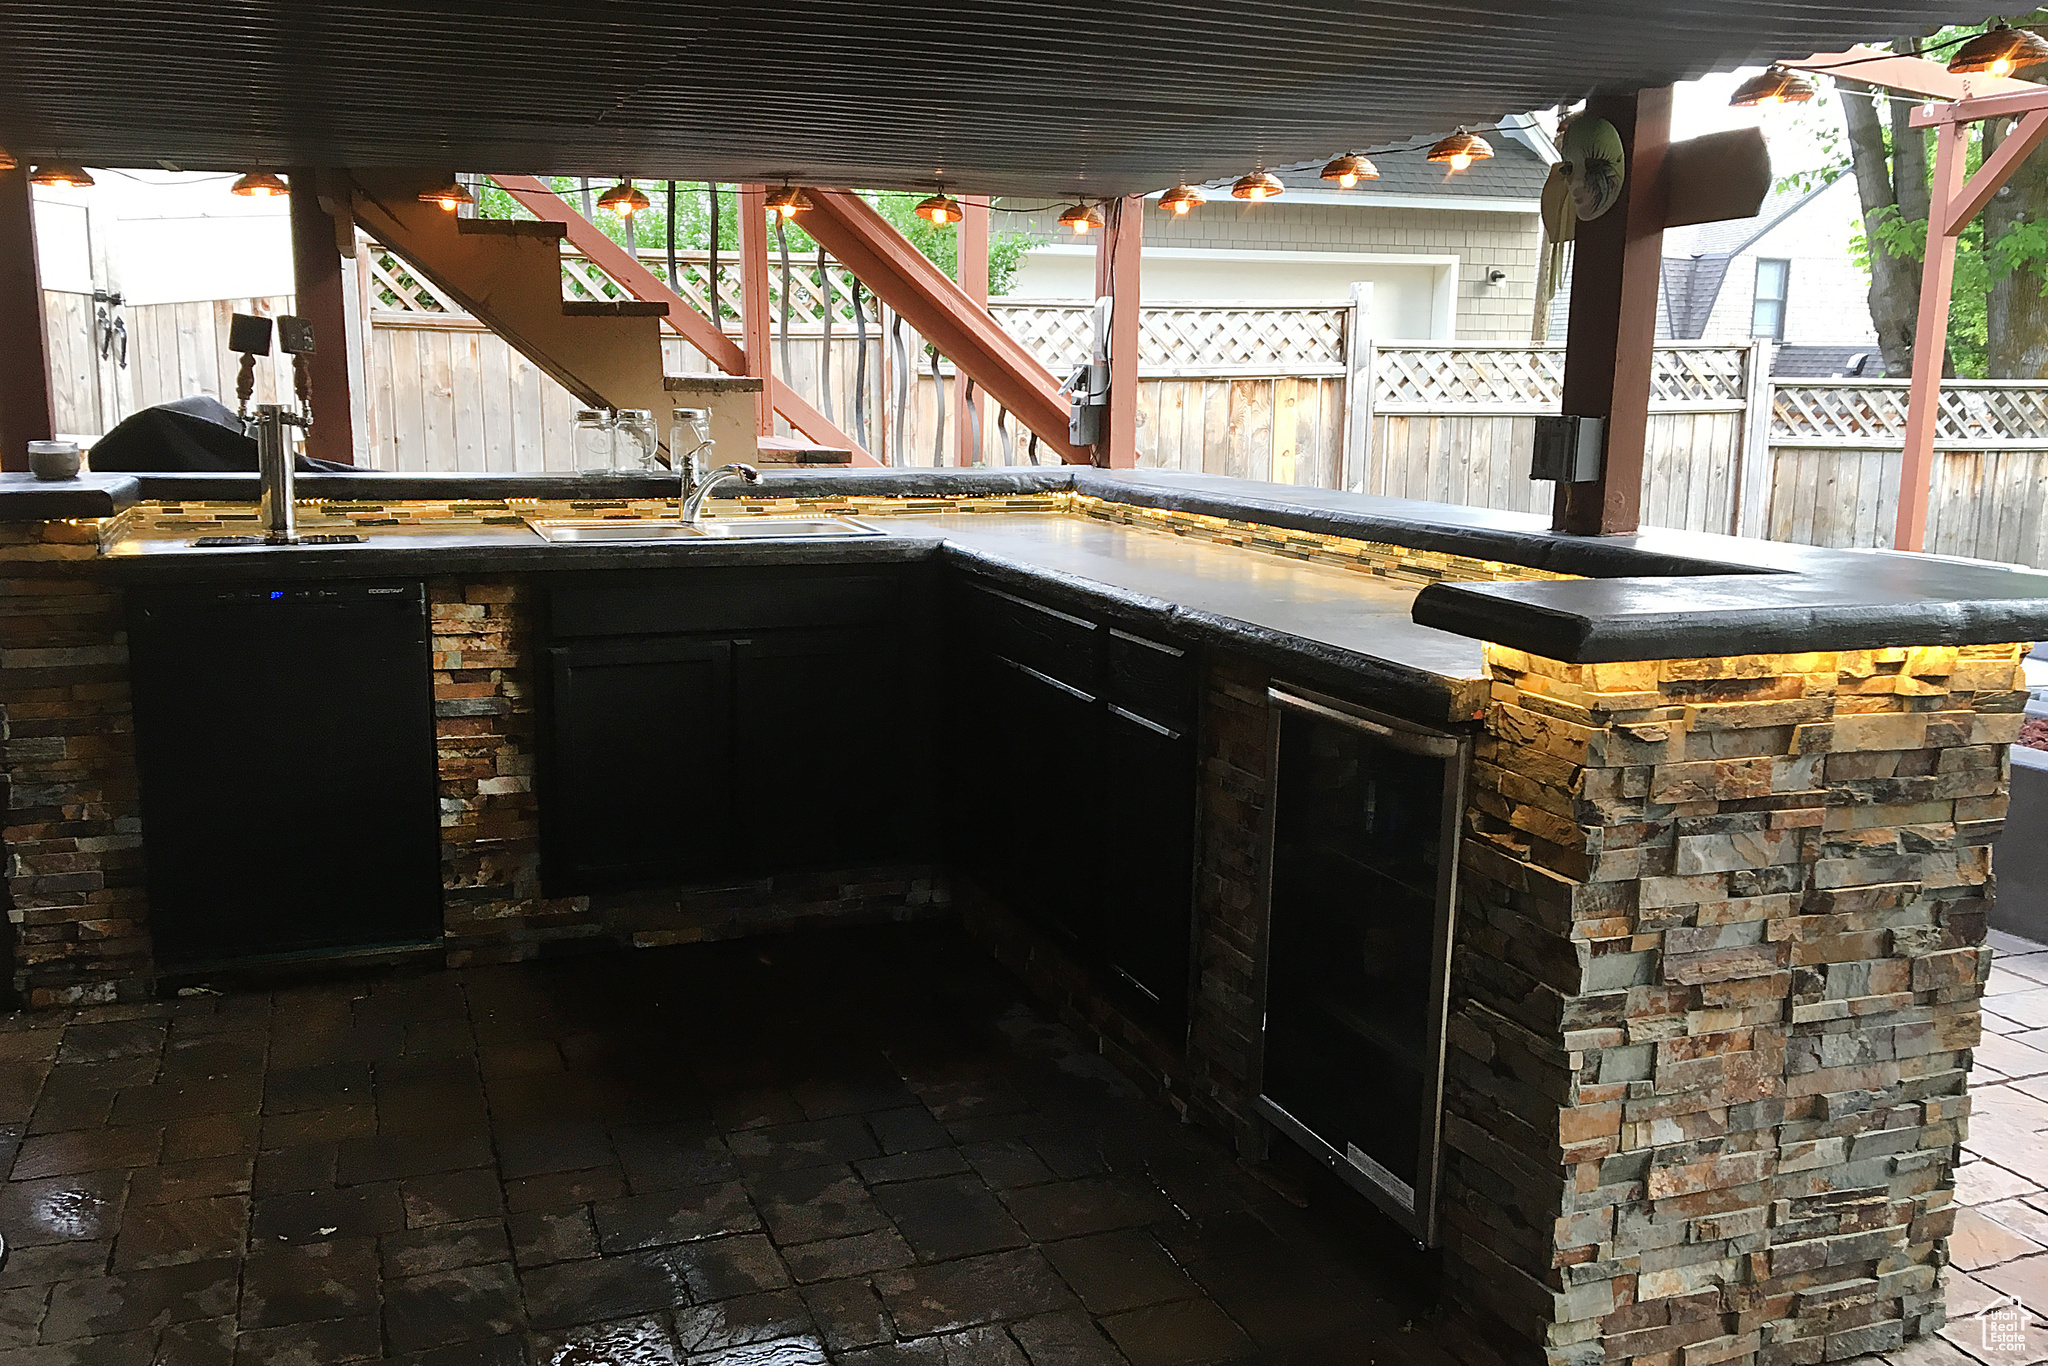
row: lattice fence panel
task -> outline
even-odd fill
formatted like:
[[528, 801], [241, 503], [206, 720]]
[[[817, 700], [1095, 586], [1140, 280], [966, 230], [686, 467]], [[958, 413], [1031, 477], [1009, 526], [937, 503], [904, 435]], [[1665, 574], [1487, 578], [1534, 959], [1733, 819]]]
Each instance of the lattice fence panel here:
[[399, 311], [448, 314], [460, 314], [464, 310], [437, 291], [429, 281], [414, 274], [406, 263], [380, 245], [372, 244], [367, 257], [371, 279], [370, 289], [373, 306]]
[[[1909, 404], [1909, 384], [1898, 382], [1777, 384], [1772, 416], [1772, 439], [1794, 442], [1895, 444], [1904, 442]], [[2048, 386], [2019, 383], [1972, 383], [1968, 381], [1943, 381], [1936, 441], [1959, 444], [2048, 445]]]
[[[1342, 371], [1345, 361], [1347, 308], [1250, 308], [1161, 306], [1144, 309], [1139, 342], [1140, 373], [1181, 375], [1222, 374], [1304, 375]], [[1084, 304], [996, 304], [990, 310], [1007, 331], [1033, 351], [1049, 368], [1062, 375], [1089, 356], [1091, 307]]]
[[[1504, 412], [1556, 412], [1562, 397], [1564, 347], [1424, 347], [1394, 346], [1375, 350], [1376, 410], [1426, 412], [1473, 408]], [[1654, 355], [1651, 398], [1653, 406], [1739, 406], [1745, 401], [1745, 348], [1658, 347]]]

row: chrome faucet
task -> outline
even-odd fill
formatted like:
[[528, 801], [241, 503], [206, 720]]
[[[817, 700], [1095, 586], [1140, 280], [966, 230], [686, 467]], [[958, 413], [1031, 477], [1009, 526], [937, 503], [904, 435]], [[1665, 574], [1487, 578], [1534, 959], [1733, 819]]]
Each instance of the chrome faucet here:
[[[710, 436], [707, 410], [692, 408], [678, 408], [673, 411], [670, 433], [670, 463], [679, 480], [678, 506], [680, 511], [683, 502], [695, 491], [700, 479], [700, 456], [717, 444]], [[687, 438], [691, 443], [687, 449], [682, 449]]]
[[679, 519], [682, 525], [696, 527], [700, 522], [703, 503], [713, 489], [720, 484], [732, 479], [739, 479], [751, 486], [760, 484], [761, 474], [755, 467], [741, 463], [730, 463], [708, 471], [697, 480], [695, 489], [681, 503]]

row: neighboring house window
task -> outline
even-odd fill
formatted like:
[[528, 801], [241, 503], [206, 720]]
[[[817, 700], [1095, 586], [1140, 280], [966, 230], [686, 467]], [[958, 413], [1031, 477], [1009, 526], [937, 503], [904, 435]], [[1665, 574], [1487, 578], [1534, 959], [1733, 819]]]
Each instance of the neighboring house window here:
[[1757, 259], [1751, 336], [1782, 341], [1785, 333], [1785, 314], [1790, 261], [1786, 260]]

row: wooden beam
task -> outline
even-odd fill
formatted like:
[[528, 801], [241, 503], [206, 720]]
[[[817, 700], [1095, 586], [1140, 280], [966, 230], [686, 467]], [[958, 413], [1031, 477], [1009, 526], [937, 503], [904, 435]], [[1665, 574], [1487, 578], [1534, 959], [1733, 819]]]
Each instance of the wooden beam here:
[[54, 403], [28, 165], [0, 172], [0, 470], [27, 470], [27, 443], [54, 437]]
[[806, 187], [805, 192], [815, 206], [804, 222], [807, 231], [921, 335], [974, 377], [977, 385], [1069, 463], [1087, 463], [1090, 452], [1067, 443], [1068, 405], [1051, 373], [1028, 348], [1007, 333], [982, 306], [976, 305], [954, 281], [918, 251], [864, 199], [850, 191]]
[[1605, 215], [1577, 226], [1561, 411], [1606, 420], [1606, 450], [1597, 481], [1557, 484], [1554, 498], [1553, 529], [1576, 534], [1625, 534], [1638, 528], [1661, 263], [1661, 239], [1668, 206], [1664, 171], [1672, 97], [1669, 87], [1590, 98], [1585, 114], [1609, 120], [1620, 134], [1627, 158], [1621, 198]]
[[771, 390], [774, 384], [771, 350], [771, 306], [769, 283], [768, 235], [765, 204], [766, 186], [762, 184], [742, 184], [737, 187], [736, 204], [739, 227], [739, 250], [742, 268], [742, 324], [745, 373], [764, 379], [763, 388], [756, 401], [758, 436], [774, 436], [774, 414]]
[[[517, 201], [543, 219], [565, 223], [568, 241], [636, 298], [669, 304], [665, 323], [728, 375], [750, 375], [746, 352], [657, 275], [535, 177], [501, 175], [491, 177]], [[852, 450], [855, 465], [879, 465], [879, 461], [780, 378], [764, 374], [764, 390], [772, 412], [778, 412], [807, 438], [823, 445]]]
[[346, 291], [335, 218], [320, 202], [319, 172], [308, 167], [290, 172], [290, 223], [295, 279], [295, 311], [312, 326], [316, 351], [307, 358], [314, 423], [306, 432], [306, 452], [313, 458], [349, 465], [355, 464]]
[[1946, 63], [1908, 54], [1887, 54], [1878, 49], [1860, 45], [1842, 52], [1813, 54], [1805, 59], [1781, 63], [1786, 67], [1807, 73], [1832, 75], [1891, 90], [1946, 101], [2040, 89], [2027, 82], [1980, 73], [1963, 76], [1948, 72]]
[[1915, 108], [1909, 115], [1910, 125], [1916, 128], [1930, 128], [1952, 123], [1963, 124], [2000, 118], [2013, 119], [2043, 108], [2048, 108], [2048, 88], [2021, 82], [2011, 82], [2020, 89], [1988, 96], [1975, 96], [1928, 108]]
[[1095, 450], [1095, 464], [1111, 468], [1134, 468], [1137, 409], [1138, 353], [1142, 315], [1140, 301], [1143, 197], [1131, 196], [1105, 204], [1105, 226], [1096, 252], [1096, 297], [1112, 298], [1109, 346], [1110, 368], [1109, 406], [1104, 418], [1102, 437]]
[[[958, 228], [956, 278], [962, 290], [971, 301], [985, 309], [989, 301], [988, 282], [990, 239], [990, 199], [984, 196], [962, 196], [964, 218]], [[956, 368], [956, 420], [955, 463], [962, 465], [974, 463], [980, 403], [973, 395], [974, 384], [970, 376]]]
[[1940, 392], [1958, 239], [1964, 220], [1958, 220], [1953, 209], [1964, 193], [1967, 125], [1952, 122], [1939, 125], [1931, 195], [1931, 216], [1917, 321], [1893, 549], [1915, 551], [1924, 549], [1931, 480], [1933, 445], [1939, 422]]
[[2048, 106], [2022, 116], [2018, 125], [1981, 164], [1978, 170], [1963, 184], [1956, 200], [1943, 210], [1938, 230], [1952, 237], [1959, 235], [2005, 183], [2018, 165], [2048, 137]]

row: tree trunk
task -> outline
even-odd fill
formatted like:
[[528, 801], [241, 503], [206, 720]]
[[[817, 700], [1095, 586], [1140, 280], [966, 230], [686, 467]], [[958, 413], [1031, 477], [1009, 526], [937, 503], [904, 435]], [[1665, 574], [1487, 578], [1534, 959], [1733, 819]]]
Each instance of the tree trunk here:
[[[1881, 242], [1876, 225], [1895, 208], [1905, 219], [1927, 220], [1927, 198], [1924, 170], [1899, 177], [1906, 188], [1903, 199], [1913, 203], [1917, 191], [1918, 215], [1909, 213], [1896, 186], [1884, 138], [1884, 122], [1870, 97], [1870, 87], [1847, 80], [1838, 80], [1851, 156], [1869, 248], [1870, 274], [1869, 307], [1888, 377], [1910, 376], [1920, 293], [1920, 264], [1909, 256], [1894, 255]], [[1919, 167], [1925, 168], [1924, 138], [1907, 137], [1900, 144], [1911, 164], [1917, 143]]]
[[[1987, 299], [1986, 326], [1986, 367], [1988, 379], [2048, 379], [2048, 298], [2043, 298], [2044, 278], [2037, 267], [2017, 270], [1991, 282]], [[1984, 241], [1987, 252], [2003, 234], [2022, 223], [2048, 220], [2048, 150], [2038, 150], [2022, 161], [1982, 211]], [[1983, 123], [1984, 154], [1988, 157], [2004, 136], [2004, 123], [1998, 119]]]

